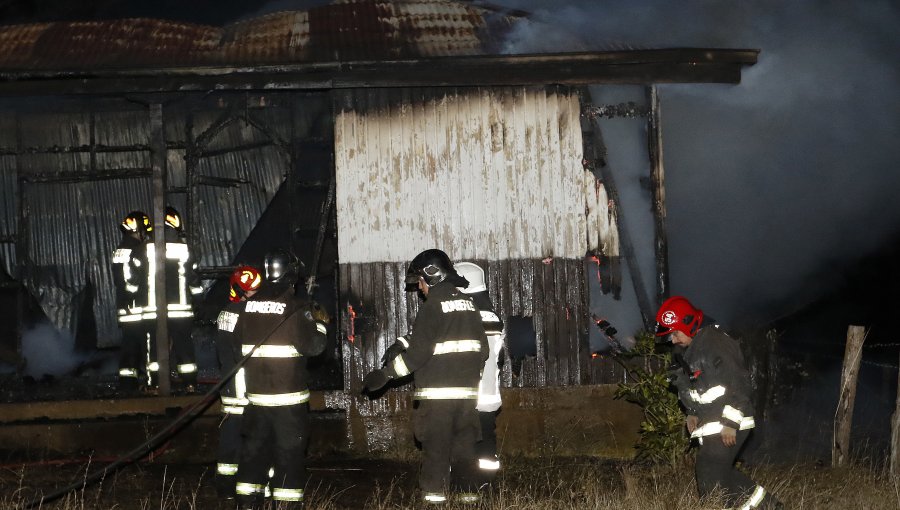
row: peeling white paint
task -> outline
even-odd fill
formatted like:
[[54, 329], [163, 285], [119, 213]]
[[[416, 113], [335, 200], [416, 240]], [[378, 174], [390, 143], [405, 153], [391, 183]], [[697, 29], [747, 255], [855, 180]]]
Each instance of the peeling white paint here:
[[608, 255], [619, 254], [615, 228], [603, 186], [584, 168], [579, 97], [569, 89], [510, 88], [367, 90], [349, 92], [344, 108], [335, 119], [335, 152], [339, 256], [342, 263], [405, 262], [421, 250], [434, 246], [445, 250], [454, 259], [505, 260], [509, 259], [580, 258], [593, 249]]

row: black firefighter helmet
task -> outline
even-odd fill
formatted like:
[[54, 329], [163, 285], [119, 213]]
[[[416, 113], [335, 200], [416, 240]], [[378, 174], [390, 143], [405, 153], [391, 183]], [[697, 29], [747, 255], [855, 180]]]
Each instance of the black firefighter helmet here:
[[119, 226], [120, 230], [123, 234], [136, 234], [142, 238], [146, 236], [146, 234], [152, 231], [152, 228], [149, 216], [141, 211], [133, 211], [128, 213]]
[[290, 251], [283, 249], [276, 249], [267, 254], [264, 261], [265, 281], [272, 283], [284, 283], [295, 284], [300, 275], [303, 265], [301, 261]]
[[405, 282], [405, 290], [411, 292], [417, 290], [419, 277], [430, 287], [448, 279], [455, 287], [464, 287], [468, 285], [467, 281], [456, 272], [450, 259], [446, 253], [438, 249], [429, 249], [418, 254], [410, 263], [406, 273]]

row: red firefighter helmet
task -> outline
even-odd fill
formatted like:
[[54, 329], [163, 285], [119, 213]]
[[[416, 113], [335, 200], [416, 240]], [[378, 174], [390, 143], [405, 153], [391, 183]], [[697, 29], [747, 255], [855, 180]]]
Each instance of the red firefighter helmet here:
[[232, 302], [239, 302], [248, 292], [258, 290], [262, 283], [262, 277], [260, 272], [252, 266], [243, 265], [235, 268], [231, 275], [229, 280], [230, 284], [229, 300]]
[[693, 306], [685, 297], [679, 296], [672, 296], [665, 301], [660, 307], [656, 316], [657, 325], [656, 336], [664, 336], [669, 334], [676, 330], [680, 331], [691, 337], [695, 335], [701, 324], [703, 319], [703, 311]]

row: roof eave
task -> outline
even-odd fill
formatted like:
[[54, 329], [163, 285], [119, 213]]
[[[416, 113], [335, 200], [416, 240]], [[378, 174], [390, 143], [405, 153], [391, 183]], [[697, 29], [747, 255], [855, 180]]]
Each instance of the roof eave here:
[[523, 55], [468, 56], [374, 61], [345, 61], [232, 66], [228, 65], [85, 70], [52, 70], [36, 69], [0, 70], [0, 95], [110, 94], [223, 90], [282, 90], [449, 86], [489, 86], [559, 84], [578, 86], [600, 84], [703, 83], [740, 83], [742, 68], [756, 63], [759, 50], [747, 49], [674, 48], [670, 49]]

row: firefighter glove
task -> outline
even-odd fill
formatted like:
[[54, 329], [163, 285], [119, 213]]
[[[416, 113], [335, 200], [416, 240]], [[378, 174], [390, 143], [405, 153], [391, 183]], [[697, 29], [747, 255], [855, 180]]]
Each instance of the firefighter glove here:
[[724, 445], [728, 447], [735, 446], [736, 442], [736, 431], [733, 427], [724, 426], [721, 432], [721, 437]]
[[405, 346], [398, 340], [386, 349], [382, 357], [381, 356], [382, 367], [384, 367], [405, 350]]
[[389, 381], [390, 379], [383, 370], [374, 370], [366, 375], [363, 381], [363, 392], [373, 392], [378, 390], [385, 386]]

